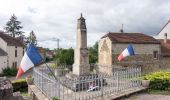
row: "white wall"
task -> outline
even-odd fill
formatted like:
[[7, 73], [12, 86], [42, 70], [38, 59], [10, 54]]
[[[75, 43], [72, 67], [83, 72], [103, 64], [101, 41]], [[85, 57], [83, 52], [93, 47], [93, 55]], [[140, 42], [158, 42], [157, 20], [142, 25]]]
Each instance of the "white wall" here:
[[17, 62], [17, 66], [19, 67], [21, 60], [23, 56], [23, 47], [17, 47], [17, 57], [15, 57], [15, 46], [7, 46], [7, 50], [9, 63], [9, 67], [12, 67], [13, 62]]
[[169, 23], [165, 26], [163, 30], [161, 31], [160, 32], [158, 35], [152, 36], [156, 39], [164, 39], [164, 33], [167, 33], [167, 39], [170, 39], [170, 20]]
[[3, 71], [1, 70], [7, 67], [7, 56], [0, 56], [0, 73]]

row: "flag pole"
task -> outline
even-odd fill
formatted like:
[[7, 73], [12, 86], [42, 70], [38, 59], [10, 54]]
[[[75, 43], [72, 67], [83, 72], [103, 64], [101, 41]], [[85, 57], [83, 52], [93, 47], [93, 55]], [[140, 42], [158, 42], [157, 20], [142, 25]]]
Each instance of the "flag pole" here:
[[44, 63], [51, 73], [52, 75], [55, 79], [56, 81], [57, 79], [57, 78], [51, 69], [45, 61], [44, 59]]

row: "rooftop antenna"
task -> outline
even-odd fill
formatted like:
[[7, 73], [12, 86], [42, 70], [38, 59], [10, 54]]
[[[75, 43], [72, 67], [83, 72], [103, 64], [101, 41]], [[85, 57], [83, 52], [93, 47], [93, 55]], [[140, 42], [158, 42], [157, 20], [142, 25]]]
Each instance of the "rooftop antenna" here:
[[81, 16], [82, 18], [82, 14], [81, 12]]
[[121, 33], [125, 32], [123, 30], [123, 25], [122, 23], [122, 27], [120, 31]]

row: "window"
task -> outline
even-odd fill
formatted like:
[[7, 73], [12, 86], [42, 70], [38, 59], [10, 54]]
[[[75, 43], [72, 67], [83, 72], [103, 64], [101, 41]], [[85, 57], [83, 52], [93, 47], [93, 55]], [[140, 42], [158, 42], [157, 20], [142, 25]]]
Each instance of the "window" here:
[[153, 51], [153, 55], [154, 59], [158, 59], [158, 51]]
[[17, 62], [13, 62], [12, 65], [12, 67], [17, 67]]
[[15, 57], [17, 57], [17, 46], [15, 46]]

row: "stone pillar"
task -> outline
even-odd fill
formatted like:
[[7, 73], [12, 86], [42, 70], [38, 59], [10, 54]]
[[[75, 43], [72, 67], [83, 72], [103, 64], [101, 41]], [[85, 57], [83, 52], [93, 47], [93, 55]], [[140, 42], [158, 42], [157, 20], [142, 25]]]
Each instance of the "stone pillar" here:
[[89, 56], [88, 54], [87, 43], [87, 32], [85, 20], [82, 15], [81, 13], [81, 17], [78, 19], [77, 28], [77, 42], [76, 47], [74, 51], [74, 59], [73, 70], [73, 74], [80, 76], [82, 75], [86, 75], [90, 74]]

